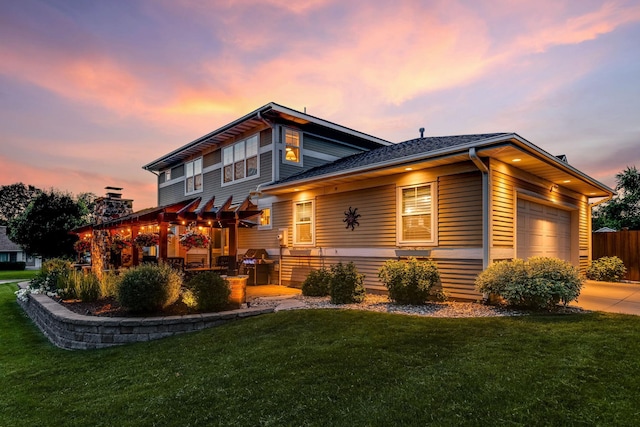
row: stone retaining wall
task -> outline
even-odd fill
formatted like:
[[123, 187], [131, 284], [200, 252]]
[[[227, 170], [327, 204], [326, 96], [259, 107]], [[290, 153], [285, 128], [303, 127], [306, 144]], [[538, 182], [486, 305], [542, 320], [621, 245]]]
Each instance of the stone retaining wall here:
[[45, 295], [37, 294], [30, 294], [28, 301], [17, 300], [26, 313], [52, 343], [60, 348], [72, 350], [104, 348], [128, 343], [148, 341], [216, 326], [230, 321], [272, 312], [274, 308], [248, 308], [224, 312], [199, 314], [179, 316], [126, 318], [122, 317], [100, 317], [80, 315], [71, 311]]

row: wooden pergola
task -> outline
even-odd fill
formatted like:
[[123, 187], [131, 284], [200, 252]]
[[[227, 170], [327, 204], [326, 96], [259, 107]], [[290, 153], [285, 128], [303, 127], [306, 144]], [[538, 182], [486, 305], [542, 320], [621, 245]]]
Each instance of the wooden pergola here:
[[[172, 225], [190, 225], [217, 228], [229, 228], [229, 271], [232, 272], [237, 270], [238, 232], [239, 227], [251, 227], [257, 224], [247, 220], [262, 213], [248, 196], [241, 204], [234, 204], [231, 196], [222, 205], [215, 207], [215, 196], [202, 204], [202, 198], [198, 197], [168, 205], [143, 210], [97, 224], [93, 224], [74, 229], [73, 233], [80, 235], [92, 232], [95, 241], [96, 232], [105, 231], [110, 232], [124, 227], [131, 228], [131, 236], [136, 236], [142, 228], [153, 224], [158, 225], [159, 240], [158, 249], [158, 260], [167, 260], [169, 228]], [[133, 245], [132, 250], [133, 266], [138, 264], [139, 255], [137, 246]]]

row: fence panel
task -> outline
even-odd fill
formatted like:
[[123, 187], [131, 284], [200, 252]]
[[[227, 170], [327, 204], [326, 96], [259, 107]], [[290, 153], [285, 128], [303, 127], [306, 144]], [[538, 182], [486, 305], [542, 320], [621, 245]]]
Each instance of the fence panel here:
[[627, 269], [626, 280], [636, 281], [640, 281], [640, 230], [629, 231], [629, 229], [617, 232], [601, 232], [592, 234], [592, 258], [595, 260], [604, 256], [618, 256], [623, 262]]

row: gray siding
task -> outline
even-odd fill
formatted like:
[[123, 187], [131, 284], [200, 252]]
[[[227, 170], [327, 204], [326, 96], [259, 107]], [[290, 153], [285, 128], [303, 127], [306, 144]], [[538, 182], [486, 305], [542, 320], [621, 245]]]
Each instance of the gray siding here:
[[338, 157], [344, 157], [361, 152], [364, 151], [363, 150], [352, 147], [339, 144], [335, 142], [325, 140], [308, 134], [303, 134], [303, 149], [307, 150], [311, 150]]

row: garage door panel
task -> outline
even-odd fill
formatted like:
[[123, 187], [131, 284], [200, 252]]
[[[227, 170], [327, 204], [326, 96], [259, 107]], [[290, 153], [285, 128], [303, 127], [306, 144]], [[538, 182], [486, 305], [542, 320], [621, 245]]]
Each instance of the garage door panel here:
[[528, 258], [534, 256], [544, 256], [570, 260], [571, 235], [570, 230], [571, 216], [570, 212], [522, 199], [519, 199], [517, 216], [517, 253], [519, 258]]

